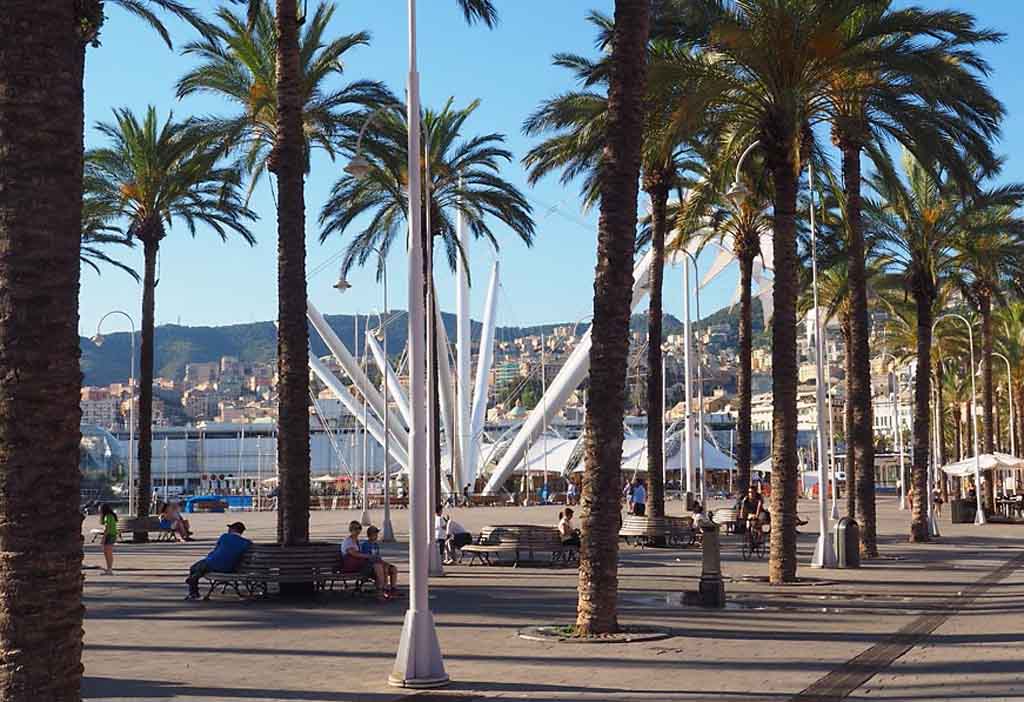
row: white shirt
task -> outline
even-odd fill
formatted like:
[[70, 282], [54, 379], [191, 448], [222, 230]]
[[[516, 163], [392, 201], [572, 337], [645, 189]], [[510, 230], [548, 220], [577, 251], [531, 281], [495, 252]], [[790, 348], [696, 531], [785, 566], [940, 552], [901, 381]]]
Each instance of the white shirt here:
[[467, 533], [465, 528], [460, 524], [451, 518], [447, 523], [446, 532], [446, 537], [451, 537], [457, 534]]
[[573, 534], [574, 529], [571, 522], [568, 518], [563, 517], [559, 522], [558, 527], [561, 539], [570, 538]]
[[353, 549], [357, 552], [359, 552], [359, 546], [358, 541], [351, 536], [347, 536], [341, 544], [341, 552], [343, 556], [350, 555], [350, 551]]
[[435, 516], [435, 540], [442, 541], [446, 539], [447, 529], [446, 521], [443, 516]]

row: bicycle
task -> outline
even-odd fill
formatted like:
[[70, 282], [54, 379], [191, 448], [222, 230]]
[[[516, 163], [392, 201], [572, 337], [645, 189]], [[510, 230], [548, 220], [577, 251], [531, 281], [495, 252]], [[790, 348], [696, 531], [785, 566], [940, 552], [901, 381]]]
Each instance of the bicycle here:
[[766, 553], [766, 541], [764, 528], [765, 526], [759, 519], [749, 519], [741, 547], [741, 554], [744, 560], [749, 560], [753, 556], [763, 559]]

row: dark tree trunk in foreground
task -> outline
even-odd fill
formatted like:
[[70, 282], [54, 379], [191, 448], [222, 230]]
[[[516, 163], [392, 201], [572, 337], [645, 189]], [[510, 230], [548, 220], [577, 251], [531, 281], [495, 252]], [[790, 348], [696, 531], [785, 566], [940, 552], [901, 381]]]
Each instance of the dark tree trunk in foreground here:
[[772, 508], [769, 579], [773, 585], [795, 581], [797, 572], [796, 531], [798, 474], [797, 451], [797, 392], [798, 378], [796, 306], [799, 289], [796, 235], [796, 214], [799, 167], [796, 157], [797, 133], [784, 133], [773, 136], [776, 141], [767, 143], [775, 192], [774, 211], [775, 262], [774, 307], [772, 330], [773, 444], [772, 448], [771, 503]]
[[913, 451], [911, 481], [913, 492], [911, 508], [910, 542], [928, 541], [930, 537], [928, 525], [928, 506], [931, 496], [927, 489], [929, 465], [929, 445], [931, 434], [931, 385], [932, 301], [931, 296], [923, 292], [916, 292], [917, 321], [917, 366], [914, 393]]
[[277, 62], [277, 88], [278, 112], [277, 133], [271, 160], [278, 185], [278, 374], [279, 416], [278, 423], [279, 497], [278, 526], [279, 540], [287, 545], [308, 543], [310, 458], [308, 401], [309, 393], [307, 295], [305, 271], [304, 176], [305, 163], [298, 33], [297, 0], [276, 0], [276, 22], [278, 37]]
[[[139, 235], [143, 242], [144, 264], [140, 356], [139, 393], [137, 421], [138, 431], [136, 490], [136, 517], [145, 517], [150, 514], [152, 489], [152, 418], [155, 345], [155, 309], [156, 267], [162, 233], [158, 227], [153, 227]], [[138, 532], [133, 535], [134, 541], [145, 541], [148, 537], [148, 532]]]
[[648, 373], [647, 402], [648, 406], [647, 449], [651, 516], [665, 517], [664, 452], [664, 407], [662, 390], [663, 382], [663, 353], [661, 348], [663, 336], [663, 278], [667, 221], [668, 184], [664, 174], [656, 174], [648, 184], [647, 191], [652, 201], [652, 247], [653, 257], [650, 275], [650, 295], [648, 319]]
[[83, 79], [85, 47], [79, 35], [81, 24], [75, 3], [5, 0], [0, 15], [0, 320], [0, 626], [0, 702], [66, 702], [80, 700], [82, 637], [82, 517], [79, 507], [79, 404], [81, 377], [79, 362], [78, 310], [83, 138]]
[[[993, 353], [992, 312], [990, 294], [983, 292], [979, 296], [979, 308], [981, 319], [982, 345], [982, 366], [983, 384], [982, 397], [984, 430], [982, 450], [984, 454], [995, 452], [994, 401], [992, 363]], [[983, 475], [983, 501], [986, 512], [995, 513], [995, 496], [994, 485], [995, 471]]]
[[738, 409], [736, 444], [737, 482], [737, 494], [744, 497], [749, 487], [751, 478], [752, 458], [751, 436], [752, 432], [752, 318], [752, 270], [754, 257], [749, 254], [738, 256], [740, 271], [740, 311], [738, 337], [738, 366], [737, 387]]
[[845, 454], [846, 500], [846, 516], [852, 519], [856, 519], [857, 509], [857, 496], [854, 448], [851, 439], [853, 432], [853, 410], [851, 401], [850, 380], [852, 373], [852, 361], [850, 350], [852, 343], [850, 322], [848, 313], [844, 313], [841, 325], [845, 348], [845, 373], [846, 399], [844, 405], [844, 437], [846, 450]]
[[848, 280], [850, 300], [851, 347], [846, 350], [851, 359], [852, 372], [848, 379], [849, 394], [853, 415], [852, 434], [846, 439], [853, 444], [854, 462], [858, 494], [858, 519], [860, 523], [861, 553], [862, 558], [873, 558], [878, 556], [876, 525], [874, 446], [870, 369], [869, 328], [864, 240], [861, 216], [861, 173], [859, 144], [842, 142], [843, 183], [847, 201], [848, 243]]
[[605, 148], [602, 155], [599, 175], [601, 196], [590, 359], [590, 393], [587, 401], [585, 467], [582, 489], [582, 542], [580, 553], [576, 633], [582, 637], [617, 632], [617, 571], [624, 405], [629, 341], [629, 323], [633, 281], [632, 270], [637, 214], [638, 184], [643, 126], [643, 99], [646, 83], [646, 52], [650, 14], [650, 0], [616, 0], [612, 44]]

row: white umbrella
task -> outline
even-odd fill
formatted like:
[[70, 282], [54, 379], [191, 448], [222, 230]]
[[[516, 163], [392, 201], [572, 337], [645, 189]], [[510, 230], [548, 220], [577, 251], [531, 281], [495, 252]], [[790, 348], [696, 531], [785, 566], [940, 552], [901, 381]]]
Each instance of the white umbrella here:
[[328, 474], [311, 479], [311, 482], [320, 483], [330, 483], [337, 482], [340, 478]]
[[942, 470], [948, 475], [959, 477], [970, 477], [974, 475], [976, 463], [979, 470], [986, 471], [997, 469], [1010, 470], [1024, 468], [1024, 460], [1005, 453], [994, 453], [990, 454], [982, 454], [976, 458], [972, 457], [943, 466]]

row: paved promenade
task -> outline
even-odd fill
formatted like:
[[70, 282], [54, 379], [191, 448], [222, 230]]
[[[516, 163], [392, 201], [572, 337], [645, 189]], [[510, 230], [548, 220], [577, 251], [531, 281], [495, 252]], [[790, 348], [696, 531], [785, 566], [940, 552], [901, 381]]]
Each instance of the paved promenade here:
[[[815, 503], [801, 502], [800, 512], [811, 521], [800, 536], [801, 586], [768, 587], [766, 561], [743, 562], [735, 539], [725, 536], [723, 563], [730, 605], [724, 610], [706, 611], [680, 605], [680, 592], [697, 587], [700, 550], [622, 550], [620, 562], [620, 621], [670, 628], [673, 638], [640, 644], [552, 644], [519, 640], [515, 631], [526, 625], [572, 622], [575, 611], [575, 569], [449, 566], [446, 576], [431, 581], [431, 601], [452, 686], [440, 691], [412, 693], [386, 687], [406, 603], [331, 595], [303, 605], [272, 600], [251, 602], [224, 595], [205, 603], [183, 602], [186, 566], [206, 553], [227, 522], [241, 517], [255, 541], [273, 540], [275, 514], [196, 515], [193, 524], [200, 540], [186, 545], [164, 543], [117, 546], [114, 576], [99, 575], [99, 545], [86, 544], [85, 699], [117, 702], [132, 700], [353, 702], [511, 700], [693, 701], [942, 700], [1024, 700], [1024, 525], [951, 525], [944, 516], [941, 539], [926, 545], [906, 544], [908, 513], [898, 511], [893, 498], [880, 498], [881, 558], [858, 570], [818, 571], [807, 567], [816, 537]], [[455, 517], [473, 531], [486, 524], [518, 523], [554, 524], [559, 507], [456, 509]], [[313, 512], [312, 538], [340, 540], [352, 512]], [[407, 583], [405, 543], [385, 547], [385, 557], [399, 564], [403, 584]], [[407, 511], [394, 512], [400, 542], [407, 534]], [[98, 517], [88, 517], [85, 528], [95, 527]]]

